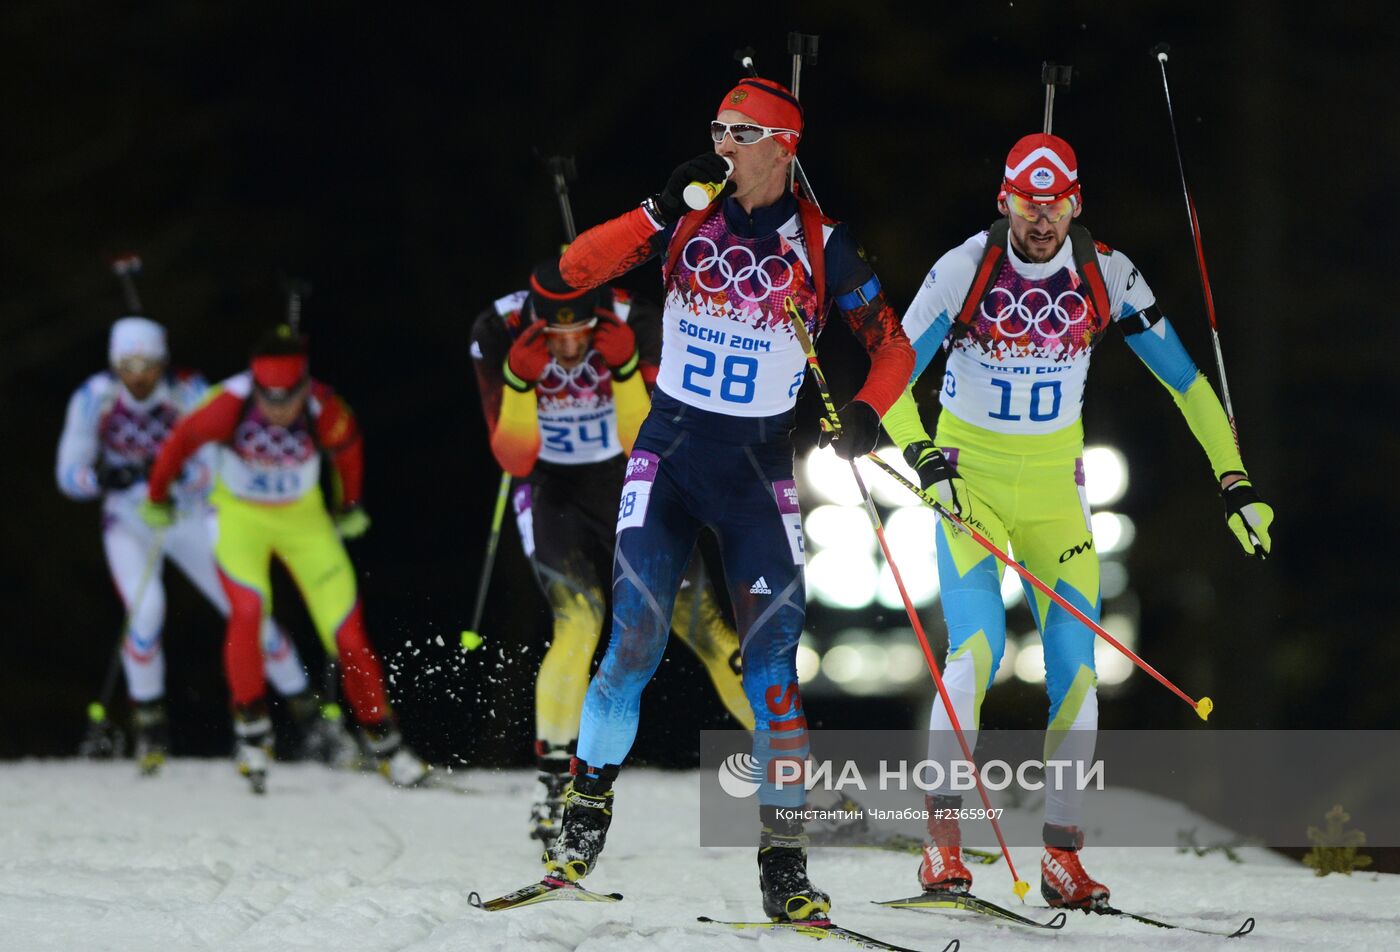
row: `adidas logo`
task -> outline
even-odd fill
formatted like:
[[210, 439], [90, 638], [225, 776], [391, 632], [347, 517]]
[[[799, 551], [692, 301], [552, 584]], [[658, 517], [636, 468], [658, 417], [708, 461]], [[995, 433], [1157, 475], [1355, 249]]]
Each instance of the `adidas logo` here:
[[765, 578], [760, 576], [749, 590], [750, 594], [772, 595], [772, 590], [768, 585]]

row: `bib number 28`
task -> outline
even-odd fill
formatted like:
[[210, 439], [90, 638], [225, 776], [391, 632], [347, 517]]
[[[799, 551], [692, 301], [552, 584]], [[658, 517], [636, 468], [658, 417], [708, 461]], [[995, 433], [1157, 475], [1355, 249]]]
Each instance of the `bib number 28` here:
[[[757, 358], [738, 355], [727, 355], [719, 369], [718, 391], [720, 400], [743, 405], [752, 402], [754, 398], [758, 368]], [[705, 397], [713, 396], [718, 359], [714, 352], [691, 344], [686, 349], [688, 359], [683, 371], [682, 388]]]

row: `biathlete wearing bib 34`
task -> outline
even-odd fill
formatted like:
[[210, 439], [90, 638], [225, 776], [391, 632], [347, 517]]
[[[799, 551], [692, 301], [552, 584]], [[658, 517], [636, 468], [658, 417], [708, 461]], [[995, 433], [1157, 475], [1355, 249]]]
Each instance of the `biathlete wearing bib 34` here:
[[[936, 437], [930, 441], [908, 391], [882, 421], [927, 489], [1004, 551], [1009, 541], [1018, 561], [1091, 619], [1100, 616], [1099, 567], [1085, 488], [1081, 410], [1091, 353], [1112, 324], [1122, 331], [1130, 347], [1170, 393], [1207, 456], [1217, 480], [1246, 489], [1243, 465], [1221, 404], [1160, 311], [1145, 279], [1127, 256], [1097, 241], [1072, 221], [1081, 211], [1076, 159], [1068, 144], [1056, 136], [1036, 135], [1023, 138], [1009, 154], [999, 202], [1006, 217], [939, 258], [903, 319], [917, 354], [911, 385], [943, 347], [947, 352]], [[1007, 627], [1000, 589], [1002, 566], [971, 539], [940, 520], [936, 533], [937, 562], [949, 644], [944, 680], [959, 719], [974, 745], [982, 702], [1004, 654]], [[1046, 758], [1090, 760], [1098, 718], [1093, 631], [1028, 584], [1022, 583], [1043, 641], [1049, 708]], [[1086, 905], [1107, 901], [1108, 889], [1087, 877], [1074, 854], [1082, 842], [1080, 792], [1070, 789], [1047, 789], [1042, 890], [1052, 905]], [[927, 890], [967, 891], [972, 878], [960, 858], [957, 822], [932, 820], [919, 882]], [[961, 759], [944, 706], [933, 704], [930, 755], [942, 761]], [[929, 811], [955, 806], [959, 798], [935, 791]], [[1257, 528], [1267, 550], [1266, 519]]]
[[[805, 616], [804, 555], [790, 435], [806, 360], [784, 308], [792, 300], [815, 338], [833, 302], [872, 357], [871, 373], [842, 418], [851, 420], [852, 445], [875, 442], [879, 417], [903, 390], [914, 358], [908, 342], [850, 231], [785, 191], [786, 168], [802, 125], [799, 108], [783, 87], [765, 80], [745, 80], [725, 98], [711, 130], [717, 150], [676, 169], [665, 191], [636, 210], [581, 234], [559, 261], [561, 280], [571, 287], [594, 287], [656, 255], [664, 256], [663, 346], [656, 393], [628, 463], [617, 519], [618, 540], [614, 564], [614, 625], [608, 650], [585, 696], [575, 776], [560, 838], [547, 859], [553, 875], [585, 876], [601, 849], [612, 806], [611, 782], [635, 739], [641, 693], [663, 654], [676, 587], [699, 530], [708, 525], [717, 533], [742, 645], [743, 684], [755, 718], [754, 752], [762, 775], [776, 757], [804, 763], [809, 746], [795, 667], [796, 647]], [[823, 912], [830, 902], [807, 881], [802, 826], [776, 823], [777, 807], [802, 805], [802, 787], [762, 785], [758, 794], [766, 831], [759, 847], [760, 882], [768, 915], [802, 919]], [[682, 217], [679, 190], [687, 180], [717, 181], [727, 167], [721, 156], [734, 162], [733, 195]]]
[[[545, 796], [533, 805], [531, 835], [548, 844], [557, 834], [571, 759], [576, 750], [580, 713], [605, 615], [604, 580], [611, 577], [617, 507], [627, 458], [649, 405], [647, 386], [655, 380], [660, 349], [660, 314], [655, 305], [636, 300], [623, 289], [604, 288], [568, 299], [523, 290], [500, 299], [476, 318], [472, 333], [472, 354], [493, 452], [503, 468], [519, 479], [511, 494], [522, 546], [553, 614], [553, 634], [536, 679], [535, 758]], [[752, 718], [738, 675], [739, 640], [713, 597], [697, 554], [676, 605], [673, 628], [704, 663], [722, 700], [739, 723], [751, 728]]]

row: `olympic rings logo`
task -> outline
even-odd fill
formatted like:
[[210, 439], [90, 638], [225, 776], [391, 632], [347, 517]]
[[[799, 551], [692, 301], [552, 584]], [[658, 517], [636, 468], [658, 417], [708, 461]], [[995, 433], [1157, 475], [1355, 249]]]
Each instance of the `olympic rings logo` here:
[[133, 451], [143, 456], [153, 455], [166, 438], [174, 422], [175, 411], [167, 407], [162, 407], [151, 414], [133, 415], [129, 412], [112, 412], [103, 423], [103, 443], [121, 455], [131, 455]]
[[539, 393], [546, 395], [555, 395], [566, 389], [589, 391], [596, 389], [603, 380], [610, 378], [610, 371], [594, 366], [593, 357], [596, 352], [591, 352], [584, 360], [572, 368], [566, 370], [555, 361], [550, 362], [545, 373], [537, 383], [536, 388]]
[[[1029, 288], [1018, 297], [1009, 288], [993, 287], [981, 304], [981, 315], [992, 323], [1003, 337], [1018, 338], [1032, 331], [1045, 338], [1056, 339], [1065, 334], [1075, 320], [1086, 313], [1087, 304], [1083, 296], [1073, 290], [1067, 290], [1055, 296], [1043, 288]], [[989, 313], [989, 304], [994, 308], [994, 313]]]
[[[769, 255], [759, 260], [750, 249], [742, 245], [733, 245], [721, 252], [714, 241], [702, 236], [696, 236], [689, 241], [682, 252], [681, 261], [694, 272], [696, 284], [702, 289], [713, 294], [731, 289], [745, 301], [756, 303], [774, 293], [785, 290], [792, 286], [795, 276], [793, 266], [781, 256]], [[745, 282], [757, 285], [763, 292], [753, 297], [746, 291]], [[722, 281], [714, 287], [707, 283], [707, 277], [715, 273]], [[692, 261], [692, 249], [697, 249], [698, 259]], [[772, 271], [775, 266], [781, 270]]]
[[304, 432], [292, 432], [280, 426], [265, 426], [253, 421], [247, 421], [239, 426], [235, 434], [234, 445], [240, 455], [246, 454], [261, 458], [288, 459], [300, 461], [312, 456], [312, 446], [309, 436]]

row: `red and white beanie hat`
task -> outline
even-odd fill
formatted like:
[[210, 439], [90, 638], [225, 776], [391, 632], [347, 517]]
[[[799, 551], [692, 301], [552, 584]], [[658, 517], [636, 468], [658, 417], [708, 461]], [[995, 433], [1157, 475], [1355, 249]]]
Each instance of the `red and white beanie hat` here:
[[1035, 202], [1051, 202], [1067, 197], [1078, 197], [1080, 189], [1076, 156], [1071, 146], [1063, 139], [1045, 132], [1022, 137], [1013, 147], [1007, 156], [1001, 190], [1003, 199], [1007, 192], [1014, 192]]

